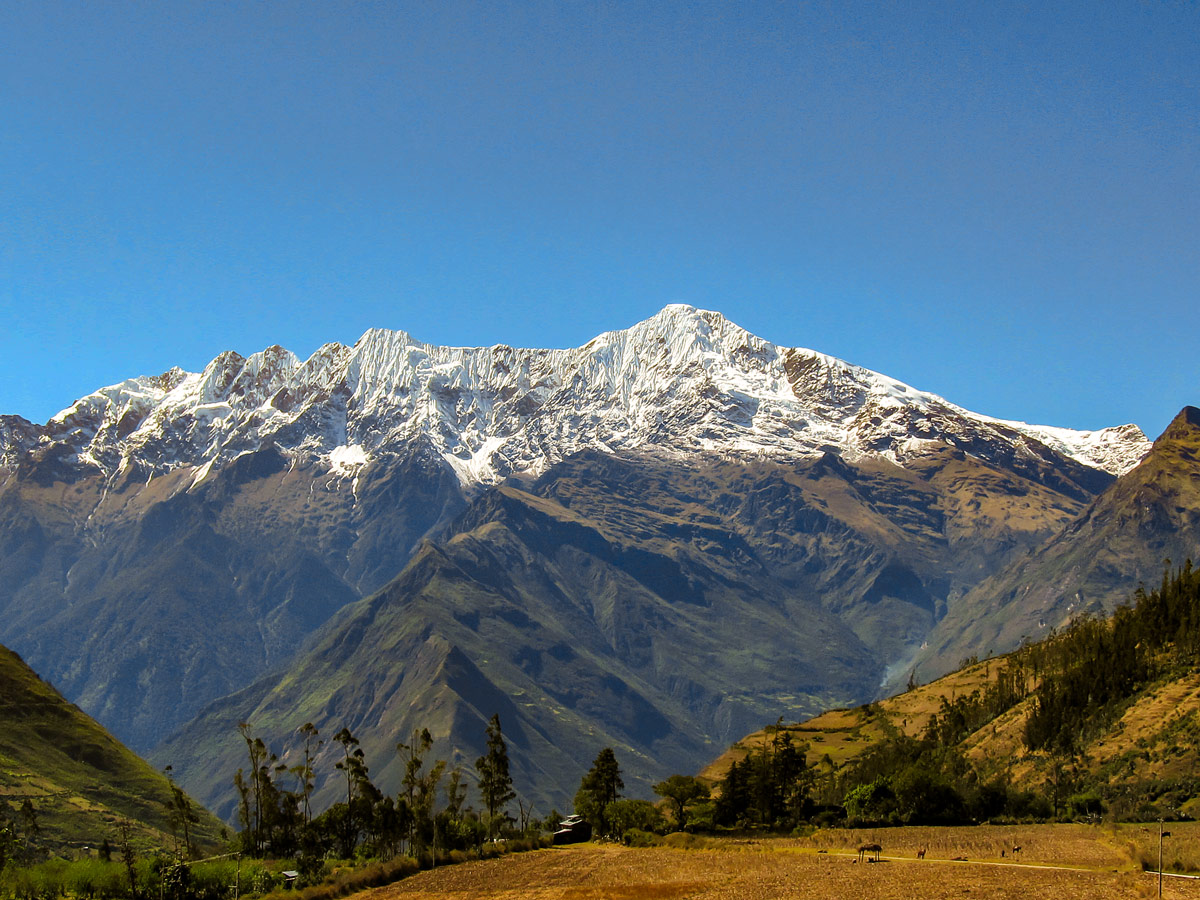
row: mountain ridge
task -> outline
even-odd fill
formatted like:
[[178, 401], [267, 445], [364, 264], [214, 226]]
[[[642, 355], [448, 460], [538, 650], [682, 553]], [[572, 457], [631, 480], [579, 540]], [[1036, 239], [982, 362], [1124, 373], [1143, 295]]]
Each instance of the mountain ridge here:
[[1082, 614], [1108, 614], [1141, 583], [1150, 585], [1161, 575], [1164, 559], [1194, 559], [1200, 547], [1200, 408], [1186, 406], [1177, 414], [1143, 460], [1099, 495], [1045, 544], [976, 585], [957, 608], [951, 608], [930, 637], [930, 646], [917, 661], [926, 676], [948, 671], [956, 661], [972, 655], [987, 656], [992, 649], [1012, 647], [1026, 637], [1036, 638]]
[[880, 454], [901, 462], [921, 453], [923, 440], [949, 440], [984, 455], [999, 437], [1023, 453], [1036, 455], [1038, 446], [1115, 475], [1129, 470], [1149, 446], [1135, 425], [1085, 432], [999, 420], [969, 412], [939, 397], [815, 351], [778, 346], [755, 336], [714, 312], [674, 304], [627, 329], [603, 333], [579, 348], [564, 350], [442, 347], [418, 342], [405, 332], [370, 328], [352, 347], [327, 343], [305, 361], [276, 345], [246, 358], [226, 350], [198, 374], [172, 369], [162, 375], [133, 378], [87, 395], [40, 427], [11, 417], [0, 425], [0, 462], [30, 455], [54, 477], [55, 465], [97, 469], [107, 479], [161, 475], [183, 466], [195, 469], [192, 485], [202, 482], [212, 468], [272, 442], [297, 460], [321, 463], [333, 476], [353, 480], [369, 460], [423, 435], [465, 486], [495, 483], [513, 474], [535, 474], [578, 449], [688, 451], [721, 449], [738, 454], [815, 455], [830, 449], [854, 455]]

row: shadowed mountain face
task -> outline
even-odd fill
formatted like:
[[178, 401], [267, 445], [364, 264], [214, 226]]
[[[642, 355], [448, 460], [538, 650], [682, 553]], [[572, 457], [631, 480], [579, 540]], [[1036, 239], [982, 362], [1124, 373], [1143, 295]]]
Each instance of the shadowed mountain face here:
[[[155, 761], [173, 764], [188, 786], [224, 815], [231, 812], [230, 774], [242, 763], [237, 722], [248, 721], [289, 761], [299, 727], [309, 721], [328, 735], [345, 725], [360, 738], [377, 785], [395, 792], [402, 774], [394, 745], [423, 726], [436, 738], [435, 753], [468, 769], [483, 751], [485, 722], [498, 711], [508, 738], [518, 790], [544, 810], [567, 807], [585, 765], [604, 745], [617, 748], [630, 790], [641, 793], [669, 772], [693, 770], [725, 743], [780, 714], [796, 719], [831, 705], [861, 702], [875, 695], [891, 661], [914, 653], [954, 592], [971, 583], [980, 564], [1036, 543], [1079, 509], [1079, 502], [948, 449], [918, 474], [885, 462], [847, 463], [833, 456], [787, 465], [766, 461], [748, 464], [715, 457], [680, 462], [586, 452], [566, 460], [531, 483], [492, 489], [470, 504], [436, 543], [425, 543], [398, 578], [372, 597], [346, 607], [325, 627], [309, 650], [246, 690], [215, 704], [155, 752]], [[331, 803], [338, 788], [329, 756], [319, 797]]]
[[1016, 560], [962, 597], [935, 629], [919, 664], [924, 678], [948, 671], [965, 657], [1007, 651], [1027, 637], [1037, 639], [1081, 614], [1109, 614], [1141, 584], [1154, 585], [1162, 578], [1166, 559], [1178, 564], [1200, 555], [1200, 410], [1186, 406], [1163, 433], [1141, 464], [1118, 480], [1046, 544]]
[[354, 485], [302, 467], [292, 467], [275, 447], [245, 455], [189, 492], [179, 489], [193, 472], [107, 487], [97, 476], [70, 483], [9, 480], [0, 490], [0, 634], [63, 691], [136, 749], [147, 750], [213, 699], [240, 688], [270, 666], [290, 657], [310, 634], [341, 606], [380, 586], [403, 566], [419, 539], [442, 518], [465, 505], [455, 479], [440, 463], [416, 456], [373, 472]]

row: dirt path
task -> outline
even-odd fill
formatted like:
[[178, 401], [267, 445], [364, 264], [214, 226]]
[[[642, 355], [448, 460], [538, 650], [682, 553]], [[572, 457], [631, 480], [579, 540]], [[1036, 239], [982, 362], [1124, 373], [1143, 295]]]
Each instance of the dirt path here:
[[[664, 848], [638, 849], [595, 845], [539, 851], [428, 872], [360, 896], [360, 900], [648, 900], [683, 898], [735, 900], [930, 900], [976, 897], [1003, 900], [1060, 900], [1064, 898], [1153, 898], [1156, 885], [1142, 873], [1054, 868], [1024, 864], [1000, 864], [900, 859], [865, 865], [837, 854], [819, 854], [764, 842], [755, 845], [683, 850]], [[1200, 898], [1200, 883], [1175, 881], [1164, 886], [1164, 898]]]

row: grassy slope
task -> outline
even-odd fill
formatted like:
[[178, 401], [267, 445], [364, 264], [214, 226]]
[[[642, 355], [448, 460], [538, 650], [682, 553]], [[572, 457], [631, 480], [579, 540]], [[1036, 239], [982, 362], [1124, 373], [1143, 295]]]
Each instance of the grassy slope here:
[[[167, 846], [172, 841], [164, 806], [170, 795], [167, 780], [39, 677], [14, 652], [0, 646], [0, 801], [15, 810], [28, 798], [34, 804], [45, 845], [60, 849], [70, 844], [94, 846], [115, 834], [114, 822], [125, 819], [132, 821], [139, 844]], [[201, 842], [216, 843], [222, 826], [203, 809], [196, 832]]]
[[[871, 745], [898, 731], [917, 737], [924, 729], [931, 715], [938, 710], [941, 699], [962, 696], [980, 688], [998, 669], [997, 660], [991, 660], [969, 666], [930, 683], [879, 702], [854, 708], [829, 710], [807, 721], [783, 726], [797, 743], [809, 743], [808, 764], [817, 766], [826, 756], [838, 768], [858, 756]], [[728, 749], [701, 772], [701, 777], [714, 782], [723, 777], [731, 762], [760, 747], [774, 733], [772, 726], [751, 733]]]
[[[1200, 768], [1200, 672], [1156, 681], [1137, 695], [1113, 724], [1083, 748], [1081, 767], [1118, 785], [1194, 775]], [[802, 723], [783, 726], [797, 743], [808, 742], [808, 764], [841, 767], [890, 734], [900, 731], [919, 737], [943, 698], [952, 699], [972, 693], [994, 677], [1004, 664], [1004, 656], [966, 666], [931, 683], [870, 705], [829, 711]], [[1046, 754], [1029, 752], [1024, 745], [1024, 724], [1032, 702], [1028, 699], [961, 741], [961, 748], [983, 774], [1007, 773], [1018, 787], [1041, 788], [1049, 776], [1050, 759]], [[773, 730], [769, 728], [754, 732], [735, 744], [701, 771], [701, 777], [713, 782], [723, 777], [731, 761], [762, 745]], [[1200, 800], [1186, 803], [1184, 811], [1194, 815], [1200, 812]]]

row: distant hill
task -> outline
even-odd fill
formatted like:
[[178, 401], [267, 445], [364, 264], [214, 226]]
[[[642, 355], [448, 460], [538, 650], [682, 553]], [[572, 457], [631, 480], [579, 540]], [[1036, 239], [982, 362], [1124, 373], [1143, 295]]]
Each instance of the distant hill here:
[[[0, 645], [0, 801], [14, 815], [25, 800], [32, 802], [40, 829], [39, 842], [51, 850], [98, 845], [107, 838], [113, 844], [118, 820], [131, 822], [137, 845], [165, 847], [174, 844], [165, 804], [172, 798], [168, 779], [128, 749], [31, 670], [18, 655]], [[200, 846], [218, 844], [223, 826], [202, 807], [195, 807], [200, 819], [192, 834]]]

